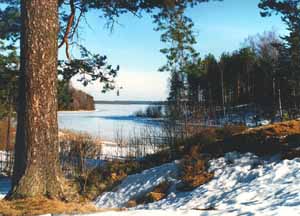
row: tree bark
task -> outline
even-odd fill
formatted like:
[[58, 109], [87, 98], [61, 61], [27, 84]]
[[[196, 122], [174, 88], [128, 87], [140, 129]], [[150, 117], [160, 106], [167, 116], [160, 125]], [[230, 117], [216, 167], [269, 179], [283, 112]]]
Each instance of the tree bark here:
[[59, 160], [58, 132], [57, 115], [57, 52], [58, 48], [57, 39], [59, 25], [58, 24], [58, 0], [21, 0], [21, 7], [22, 24], [21, 37], [21, 73], [19, 87], [19, 95], [18, 120], [15, 153], [15, 158], [12, 188], [8, 198], [18, 198], [40, 196], [45, 196], [61, 198], [63, 191], [63, 185], [64, 179], [60, 169]]

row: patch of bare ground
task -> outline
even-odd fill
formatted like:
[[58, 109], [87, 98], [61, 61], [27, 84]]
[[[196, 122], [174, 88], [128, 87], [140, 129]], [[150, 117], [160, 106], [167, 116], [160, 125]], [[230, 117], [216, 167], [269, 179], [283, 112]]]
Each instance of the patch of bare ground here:
[[0, 200], [0, 216], [22, 216], [30, 216], [46, 214], [67, 214], [92, 213], [108, 211], [120, 211], [124, 209], [98, 209], [90, 203], [80, 202], [64, 202], [57, 200], [51, 199], [47, 199], [43, 197], [37, 198], [31, 198], [15, 200], [12, 201]]

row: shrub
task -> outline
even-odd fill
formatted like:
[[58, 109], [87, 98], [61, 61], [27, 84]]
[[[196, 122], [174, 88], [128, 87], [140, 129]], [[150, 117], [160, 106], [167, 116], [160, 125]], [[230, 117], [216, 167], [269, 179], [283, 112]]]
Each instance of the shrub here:
[[189, 156], [185, 156], [181, 163], [181, 173], [180, 177], [182, 181], [182, 184], [177, 188], [180, 190], [184, 191], [191, 190], [201, 185], [206, 183], [212, 179], [214, 175], [212, 172], [208, 172], [208, 163], [209, 157], [204, 157], [198, 154], [198, 158], [193, 156], [187, 155]]
[[74, 133], [69, 131], [60, 132], [59, 140], [60, 146], [61, 163], [63, 171], [72, 178], [74, 178], [78, 184], [80, 193], [85, 193], [86, 189], [86, 186], [90, 172], [92, 172], [93, 166], [96, 168], [97, 164], [93, 165], [89, 165], [87, 162], [88, 159], [97, 159], [101, 153], [101, 141], [85, 133]]
[[183, 140], [180, 145], [183, 146], [183, 150], [182, 155], [190, 153], [196, 149], [197, 147], [197, 151], [200, 152], [204, 145], [205, 146], [209, 146], [216, 142], [217, 140], [216, 128], [202, 128], [202, 129], [197, 131], [199, 132]]
[[115, 161], [108, 162], [105, 166], [96, 168], [88, 175], [85, 193], [83, 195], [90, 199], [93, 199], [100, 195], [103, 192], [111, 190], [117, 185], [125, 178], [129, 175], [132, 174], [142, 171], [142, 169], [140, 165], [137, 161], [123, 161], [125, 162], [115, 160]]

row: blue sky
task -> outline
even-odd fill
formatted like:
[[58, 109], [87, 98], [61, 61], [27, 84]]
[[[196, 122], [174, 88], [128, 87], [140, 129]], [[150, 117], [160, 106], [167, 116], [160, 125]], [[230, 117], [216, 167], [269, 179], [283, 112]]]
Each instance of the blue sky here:
[[[91, 85], [85, 88], [81, 87], [78, 83], [74, 82], [74, 85], [93, 95], [95, 99], [106, 100], [163, 100], [167, 97], [168, 91], [168, 80], [169, 74], [156, 71], [158, 68], [163, 65], [165, 61], [164, 56], [158, 51], [165, 46], [160, 41], [160, 33], [153, 30], [155, 26], [152, 22], [151, 18], [147, 15], [140, 19], [129, 14], [121, 16], [119, 20], [120, 25], [116, 24], [112, 33], [104, 27], [106, 21], [98, 17], [97, 11], [93, 11], [88, 14], [87, 18], [88, 26], [84, 22], [80, 28], [81, 34], [81, 43], [93, 52], [107, 55], [109, 62], [114, 65], [120, 65], [121, 69], [117, 79], [118, 85], [124, 88], [118, 97], [115, 92], [102, 94], [99, 84]], [[257, 6], [259, 0], [225, 0], [222, 2], [215, 2], [203, 3], [198, 6], [187, 11], [187, 15], [193, 19], [198, 42], [196, 48], [201, 54], [201, 56], [211, 53], [218, 57], [224, 51], [229, 52], [238, 49], [246, 37], [274, 29], [280, 34], [285, 34], [285, 27], [279, 16], [273, 16], [269, 18], [262, 18], [259, 13], [259, 9]]]

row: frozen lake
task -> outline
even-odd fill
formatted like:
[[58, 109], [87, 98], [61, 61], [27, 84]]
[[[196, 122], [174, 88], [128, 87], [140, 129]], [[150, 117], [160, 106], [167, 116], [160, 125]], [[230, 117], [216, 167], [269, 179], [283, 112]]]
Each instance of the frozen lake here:
[[94, 136], [97, 136], [105, 140], [110, 141], [114, 141], [117, 133], [121, 134], [125, 138], [134, 134], [138, 134], [142, 130], [149, 126], [150, 127], [158, 128], [159, 126], [158, 121], [134, 117], [133, 113], [137, 111], [146, 109], [150, 105], [130, 104], [126, 105], [112, 104], [96, 104], [96, 111], [74, 111], [76, 112], [63, 111], [59, 112], [58, 116], [59, 126], [60, 129], [68, 129], [76, 131], [86, 132]]

